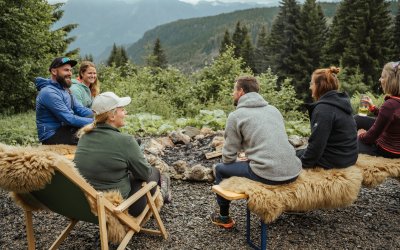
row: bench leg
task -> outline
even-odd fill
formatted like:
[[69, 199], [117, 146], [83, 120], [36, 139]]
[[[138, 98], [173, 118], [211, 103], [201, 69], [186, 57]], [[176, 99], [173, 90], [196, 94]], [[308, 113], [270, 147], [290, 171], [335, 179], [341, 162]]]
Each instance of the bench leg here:
[[247, 242], [253, 249], [258, 250], [266, 250], [267, 248], [267, 225], [261, 220], [260, 219], [261, 227], [261, 231], [260, 235], [261, 243], [260, 247], [256, 246], [251, 240], [251, 223], [250, 219], [251, 219], [250, 211], [247, 207], [246, 224], [246, 234]]

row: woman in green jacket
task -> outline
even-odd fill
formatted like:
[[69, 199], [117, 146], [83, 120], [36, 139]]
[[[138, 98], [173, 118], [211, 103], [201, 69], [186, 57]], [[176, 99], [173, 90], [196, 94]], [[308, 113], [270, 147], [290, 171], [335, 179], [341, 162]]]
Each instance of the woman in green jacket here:
[[[121, 133], [118, 129], [124, 126], [125, 122], [126, 111], [124, 107], [131, 102], [131, 97], [119, 97], [111, 92], [105, 92], [96, 97], [93, 102], [92, 108], [95, 113], [95, 120], [93, 124], [86, 126], [79, 131], [78, 136], [80, 138], [74, 160], [79, 171], [96, 190], [119, 190], [124, 200], [140, 189], [143, 181], [149, 182], [154, 181], [160, 184], [160, 172], [155, 168], [150, 166], [133, 136]], [[142, 197], [129, 208], [129, 213], [134, 216], [138, 216], [143, 210], [146, 204], [146, 198]], [[154, 187], [152, 193], [156, 192]]]
[[100, 90], [99, 83], [97, 77], [97, 72], [94, 63], [87, 61], [83, 61], [79, 69], [79, 78], [72, 80], [73, 84], [70, 89], [74, 97], [80, 103], [84, 106], [90, 108], [92, 104], [93, 98], [99, 94]]

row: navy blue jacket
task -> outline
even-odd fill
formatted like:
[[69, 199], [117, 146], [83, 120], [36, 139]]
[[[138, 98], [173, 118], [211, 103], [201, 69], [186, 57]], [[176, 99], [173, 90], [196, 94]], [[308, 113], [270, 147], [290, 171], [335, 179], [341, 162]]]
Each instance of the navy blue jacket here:
[[77, 101], [73, 98], [73, 106], [71, 100], [71, 96], [67, 89], [65, 89], [58, 83], [51, 80], [38, 77], [35, 80], [37, 90], [40, 91], [36, 99], [36, 122], [39, 140], [41, 141], [48, 139], [56, 133], [56, 130], [62, 126], [67, 125], [80, 128], [93, 122], [93, 113], [91, 109], [84, 107]]
[[326, 169], [337, 168], [344, 168], [353, 165], [357, 161], [358, 155], [357, 133], [356, 124], [352, 114], [352, 110], [349, 97], [346, 93], [341, 93], [334, 90], [326, 93], [316, 102], [308, 105], [311, 127], [311, 135], [309, 139], [309, 144], [301, 159], [303, 167], [307, 168], [319, 166]]

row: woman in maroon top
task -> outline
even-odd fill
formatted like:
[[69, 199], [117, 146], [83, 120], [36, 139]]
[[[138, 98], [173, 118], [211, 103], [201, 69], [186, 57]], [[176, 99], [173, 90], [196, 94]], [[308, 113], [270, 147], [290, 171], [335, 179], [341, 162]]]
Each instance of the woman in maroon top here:
[[375, 118], [364, 116], [355, 116], [358, 132], [359, 152], [371, 155], [382, 156], [388, 158], [400, 158], [400, 62], [389, 62], [384, 67], [381, 74], [380, 81], [383, 91], [386, 94], [384, 102], [380, 108], [374, 106], [370, 98], [363, 99], [368, 103], [370, 112], [374, 113], [377, 117]]

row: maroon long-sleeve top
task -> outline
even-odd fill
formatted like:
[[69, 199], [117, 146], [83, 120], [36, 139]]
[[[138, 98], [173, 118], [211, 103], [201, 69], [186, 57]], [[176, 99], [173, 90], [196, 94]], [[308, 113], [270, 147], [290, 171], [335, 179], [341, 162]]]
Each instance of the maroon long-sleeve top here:
[[392, 153], [400, 154], [400, 97], [396, 96], [386, 96], [384, 102], [380, 108], [373, 107], [371, 111], [377, 116], [377, 117], [372, 127], [365, 133], [359, 135], [359, 139], [363, 142], [367, 144], [372, 144], [376, 143], [378, 145], [383, 149]]

